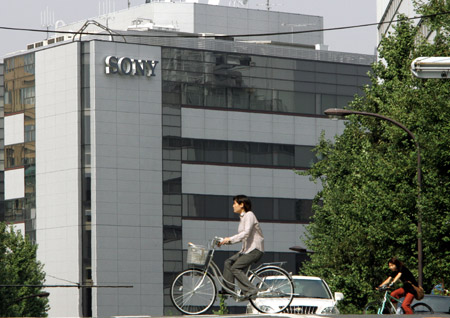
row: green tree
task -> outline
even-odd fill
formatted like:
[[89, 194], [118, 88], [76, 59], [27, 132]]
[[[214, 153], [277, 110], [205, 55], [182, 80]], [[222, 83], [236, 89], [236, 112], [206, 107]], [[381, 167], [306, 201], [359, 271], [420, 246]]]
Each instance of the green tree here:
[[[48, 309], [48, 299], [44, 297], [33, 297], [43, 292], [41, 287], [26, 287], [31, 285], [38, 286], [42, 285], [45, 281], [45, 275], [42, 264], [36, 260], [36, 256], [37, 246], [33, 244], [22, 236], [20, 232], [16, 232], [10, 227], [3, 223], [0, 223], [0, 286], [0, 300], [0, 316], [5, 317], [21, 317], [25, 316], [32, 317], [40, 317], [47, 316], [46, 312]], [[3, 286], [5, 285], [15, 285], [19, 287]]]
[[[417, 167], [417, 155], [415, 145], [404, 131], [388, 122], [369, 117], [353, 115], [347, 117], [344, 132], [331, 141], [321, 137], [315, 151], [321, 160], [305, 173], [313, 180], [322, 184], [323, 188], [314, 201], [314, 215], [308, 228], [309, 233], [305, 243], [312, 250], [311, 261], [305, 264], [301, 273], [320, 276], [326, 279], [333, 289], [344, 292], [345, 298], [341, 305], [342, 313], [356, 313], [361, 311], [365, 303], [374, 296], [374, 288], [388, 275], [387, 260], [394, 255], [402, 259], [417, 277], [417, 211], [416, 202], [418, 192], [416, 175]], [[371, 85], [366, 87], [364, 96], [357, 97], [349, 104], [348, 109], [382, 114], [401, 123], [414, 133], [421, 147], [423, 180], [421, 197], [424, 264], [424, 289], [429, 292], [434, 284], [442, 279], [450, 284], [450, 149], [450, 86], [448, 81], [436, 79], [418, 79], [411, 76], [410, 66], [413, 59], [420, 56], [448, 56], [450, 52], [448, 15], [439, 15], [424, 21], [437, 34], [433, 43], [425, 41], [411, 22], [402, 16], [394, 32], [382, 40], [379, 52], [380, 61], [373, 65], [371, 75]], [[431, 14], [450, 10], [441, 1], [426, 1], [426, 4], [417, 3], [419, 13]]]

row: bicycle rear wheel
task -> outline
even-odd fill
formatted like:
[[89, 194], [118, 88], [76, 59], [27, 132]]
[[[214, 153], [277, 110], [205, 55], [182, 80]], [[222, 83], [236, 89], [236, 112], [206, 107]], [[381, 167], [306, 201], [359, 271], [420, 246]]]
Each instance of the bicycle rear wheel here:
[[188, 269], [179, 274], [174, 280], [171, 287], [171, 299], [176, 308], [185, 314], [201, 314], [207, 311], [213, 304], [216, 298], [216, 287], [213, 280], [210, 275], [210, 274], [198, 269]]
[[410, 307], [412, 308], [412, 309], [415, 314], [433, 314], [434, 312], [432, 308], [427, 304], [419, 302], [420, 303], [416, 303]]
[[257, 310], [262, 313], [279, 313], [286, 309], [292, 301], [294, 293], [294, 286], [289, 274], [281, 268], [277, 267], [264, 267], [259, 270], [250, 278], [250, 282], [259, 290], [257, 297], [254, 299], [250, 299], [251, 305]]

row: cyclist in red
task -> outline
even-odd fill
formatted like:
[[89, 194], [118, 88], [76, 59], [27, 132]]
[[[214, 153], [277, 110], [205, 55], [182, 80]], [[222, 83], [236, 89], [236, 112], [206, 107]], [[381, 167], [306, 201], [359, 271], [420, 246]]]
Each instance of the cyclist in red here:
[[393, 256], [388, 262], [389, 269], [392, 271], [391, 275], [378, 287], [390, 287], [399, 280], [402, 280], [403, 286], [395, 290], [391, 293], [391, 296], [399, 300], [401, 297], [405, 297], [402, 306], [405, 314], [413, 314], [413, 310], [411, 308], [411, 303], [415, 296], [415, 291], [413, 285], [418, 286], [416, 279], [407, 267], [400, 260]]

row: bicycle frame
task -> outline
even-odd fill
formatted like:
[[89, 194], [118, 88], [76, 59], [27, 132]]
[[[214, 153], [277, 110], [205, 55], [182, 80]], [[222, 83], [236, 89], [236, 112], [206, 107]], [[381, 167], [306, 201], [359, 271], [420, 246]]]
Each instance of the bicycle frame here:
[[[204, 272], [203, 277], [195, 288], [196, 291], [200, 285], [201, 286], [208, 272], [213, 276], [223, 289], [236, 297], [239, 297], [239, 293], [234, 290], [227, 287], [224, 283], [225, 277], [224, 279], [223, 274], [217, 264], [213, 260], [214, 253], [216, 249], [217, 243], [220, 239], [216, 236], [211, 242], [211, 249], [208, 256], [203, 269], [201, 270]], [[284, 262], [276, 262], [272, 263], [265, 263], [261, 265], [254, 269], [249, 268], [247, 274], [248, 278], [254, 277], [260, 280], [260, 279], [255, 273], [255, 271], [265, 266], [276, 265], [281, 267]], [[227, 281], [228, 284], [237, 287], [237, 284]]]
[[[221, 287], [231, 294], [238, 296], [238, 294], [233, 290], [232, 290], [226, 286], [225, 285], [223, 281], [225, 280], [221, 271], [217, 264], [213, 261], [214, 251], [215, 253], [217, 242], [218, 242], [218, 238], [217, 237], [212, 240], [211, 245], [211, 249], [208, 256], [203, 269], [202, 269], [204, 273], [202, 278], [195, 289], [197, 289], [203, 282], [204, 278], [205, 278], [207, 273], [210, 272], [213, 277], [219, 283]], [[226, 282], [234, 286], [238, 286], [232, 282]]]
[[[384, 295], [381, 307], [378, 310], [378, 314], [383, 314], [385, 308], [388, 306], [390, 311], [394, 313], [396, 312], [396, 308], [392, 302], [391, 299], [395, 299], [388, 293], [390, 292], [386, 290]], [[401, 303], [401, 301], [396, 299], [396, 300], [400, 305]]]
[[[280, 267], [281, 263], [264, 263], [253, 269], [248, 268], [247, 273], [250, 282], [258, 291], [250, 296], [246, 295], [242, 295], [238, 288], [238, 283], [230, 282], [225, 279], [222, 272], [213, 260], [217, 244], [222, 239], [215, 237], [210, 243], [208, 253], [204, 262], [194, 260], [189, 253], [203, 253], [203, 250], [188, 250], [188, 259], [196, 261], [199, 266], [194, 266], [181, 272], [174, 280], [171, 286], [170, 296], [172, 301], [176, 308], [185, 314], [200, 314], [206, 312], [215, 302], [217, 295], [217, 287], [220, 286], [237, 301], [241, 301], [248, 300], [254, 309], [262, 313], [275, 312], [281, 312], [289, 306], [294, 296], [294, 285], [291, 278], [291, 274]], [[272, 299], [277, 302], [275, 307], [267, 306], [268, 299]], [[261, 297], [266, 299], [261, 301]]]

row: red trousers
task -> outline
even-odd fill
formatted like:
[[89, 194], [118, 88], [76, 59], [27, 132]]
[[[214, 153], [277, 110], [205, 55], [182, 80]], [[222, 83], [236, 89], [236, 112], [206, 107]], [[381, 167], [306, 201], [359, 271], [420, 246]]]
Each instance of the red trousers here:
[[404, 302], [403, 300], [402, 307], [403, 309], [405, 314], [413, 314], [413, 312], [411, 308], [411, 304], [414, 298], [414, 294], [405, 291], [404, 288], [400, 288], [398, 289], [397, 289], [391, 293], [391, 296], [397, 299], [400, 299], [401, 297], [405, 297]]

